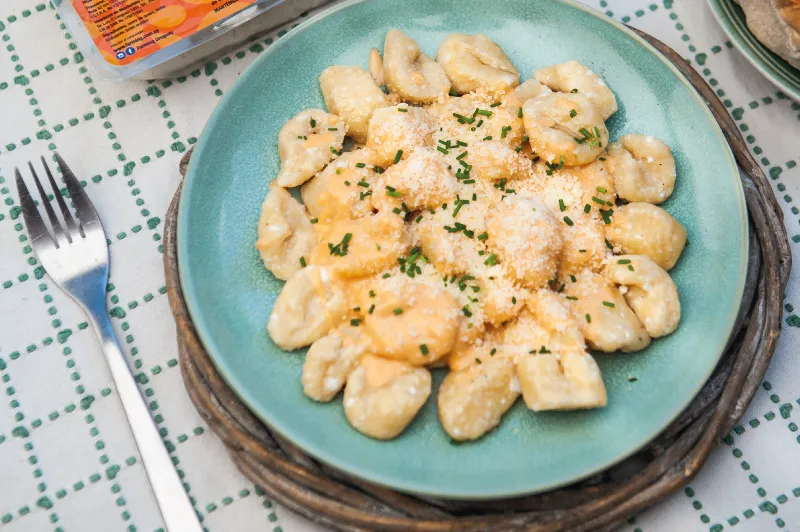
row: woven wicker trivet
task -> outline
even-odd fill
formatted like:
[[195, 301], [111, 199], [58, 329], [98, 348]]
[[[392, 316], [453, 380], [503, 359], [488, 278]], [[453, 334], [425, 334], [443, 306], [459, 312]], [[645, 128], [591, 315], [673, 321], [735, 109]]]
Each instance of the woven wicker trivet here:
[[[749, 152], [735, 124], [710, 87], [675, 51], [647, 34], [636, 31], [674, 63], [706, 101], [725, 134], [740, 167], [750, 221], [750, 252], [746, 287], [737, 322], [726, 351], [710, 380], [682, 415], [639, 453], [601, 474], [562, 489], [521, 498], [487, 501], [452, 501], [408, 496], [341, 474], [312, 459], [264, 425], [241, 402], [218, 373], [199, 340], [186, 307], [179, 282], [176, 243], [176, 219], [180, 190], [176, 193], [166, 218], [164, 238], [164, 262], [170, 304], [176, 321], [181, 366], [186, 388], [198, 411], [224, 443], [238, 468], [252, 481], [263, 488], [273, 500], [322, 525], [341, 530], [486, 531], [510, 530], [549, 531], [610, 531], [628, 518], [686, 485], [700, 470], [713, 446], [732, 429], [749, 404], [766, 371], [777, 342], [782, 311], [781, 303], [791, 267], [791, 253], [780, 209], [767, 179]], [[185, 172], [190, 152], [181, 161], [181, 173]]]

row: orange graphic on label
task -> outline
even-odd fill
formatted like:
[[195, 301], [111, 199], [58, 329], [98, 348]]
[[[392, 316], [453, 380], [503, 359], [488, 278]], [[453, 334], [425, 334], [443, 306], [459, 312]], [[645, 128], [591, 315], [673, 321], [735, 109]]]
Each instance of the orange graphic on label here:
[[72, 4], [101, 54], [108, 63], [120, 66], [127, 65], [169, 46], [253, 4], [258, 0], [72, 0]]

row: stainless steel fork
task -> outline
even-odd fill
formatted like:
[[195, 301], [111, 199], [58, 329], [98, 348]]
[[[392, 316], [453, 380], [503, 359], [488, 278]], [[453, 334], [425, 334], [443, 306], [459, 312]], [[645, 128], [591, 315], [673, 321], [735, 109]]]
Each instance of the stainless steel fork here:
[[113, 331], [106, 307], [105, 296], [109, 270], [109, 256], [106, 238], [101, 222], [92, 204], [79, 182], [59, 155], [54, 154], [74, 206], [77, 220], [72, 215], [56, 183], [45, 158], [41, 158], [55, 201], [64, 223], [63, 227], [32, 164], [28, 164], [51, 229], [48, 229], [18, 169], [14, 171], [25, 222], [37, 257], [55, 283], [84, 309], [98, 336], [108, 365], [167, 528], [171, 532], [194, 532], [203, 530], [145, 403], [140, 393]]

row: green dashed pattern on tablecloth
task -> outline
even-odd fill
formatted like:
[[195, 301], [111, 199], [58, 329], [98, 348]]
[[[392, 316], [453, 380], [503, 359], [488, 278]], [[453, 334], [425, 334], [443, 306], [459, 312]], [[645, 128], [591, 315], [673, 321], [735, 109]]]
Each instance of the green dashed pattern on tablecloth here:
[[[97, 132], [94, 148], [103, 152], [110, 164], [81, 177], [90, 194], [101, 201], [108, 187], [127, 192], [119, 208], [127, 213], [122, 225], [107, 234], [113, 255], [147, 268], [160, 261], [164, 201], [175, 190], [155, 182], [151, 174], [173, 168], [181, 154], [197, 141], [200, 130], [187, 128], [187, 110], [173, 104], [180, 98], [203, 94], [206, 113], [224, 94], [225, 81], [298, 23], [296, 22], [172, 79], [111, 85], [95, 80], [67, 29], [51, 5], [32, 0], [15, 0], [14, 7], [0, 7], [0, 109], [4, 101], [24, 102], [31, 116], [26, 128], [0, 127], [0, 233], [13, 239], [12, 249], [4, 247], [0, 262], [0, 317], [8, 301], [24, 301], [26, 316], [41, 325], [35, 334], [9, 346], [0, 339], [0, 384], [8, 404], [0, 409], [9, 421], [0, 420], [0, 468], [4, 468], [4, 449], [21, 449], [26, 463], [13, 465], [17, 481], [33, 488], [37, 494], [9, 508], [0, 496], [0, 527], [20, 522], [37, 512], [45, 512], [53, 530], [74, 530], [60, 516], [83, 491], [97, 486], [115, 509], [104, 530], [142, 530], [137, 522], [158, 522], [153, 503], [132, 503], [137, 488], [123, 474], [143, 474], [135, 454], [114, 462], [108, 436], [124, 427], [124, 420], [99, 419], [97, 414], [116, 398], [111, 383], [98, 381], [83, 353], [91, 335], [85, 320], [53, 285], [31, 251], [11, 177], [10, 162], [51, 153], [91, 127]], [[208, 464], [198, 460], [193, 446], [213, 444], [208, 428], [195, 416], [188, 425], [184, 418], [195, 413], [176, 409], [175, 389], [182, 393], [174, 338], [163, 338], [164, 347], [153, 345], [148, 337], [158, 321], [168, 319], [163, 276], [157, 266], [139, 280], [135, 267], [122, 277], [113, 274], [106, 291], [112, 320], [159, 429], [194, 506], [208, 530], [226, 530], [228, 508], [247, 513], [253, 530], [283, 531], [279, 512], [263, 491], [237, 474], [219, 449], [214, 457], [223, 462], [224, 478], [207, 478]], [[767, 472], [753, 443], [769, 427], [779, 428], [798, 446], [785, 451], [800, 455], [798, 420], [800, 389], [765, 380], [751, 409], [720, 446], [722, 474], [747, 483], [746, 505], [719, 507], [703, 474], [672, 500], [669, 515], [659, 515], [659, 508], [630, 519], [623, 529], [636, 532], [682, 528], [714, 531], [762, 529], [765, 523], [780, 531], [800, 526], [800, 476], [793, 485], [773, 488], [776, 479]], [[751, 152], [769, 176], [786, 215], [793, 246], [800, 243], [800, 207], [796, 203], [799, 154], [776, 143], [773, 133], [758, 124], [759, 113], [769, 113], [778, 106], [792, 114], [794, 127], [800, 126], [800, 107], [775, 88], [743, 98], [731, 90], [735, 81], [717, 64], [738, 53], [720, 32], [719, 42], [700, 45], [694, 13], [688, 17], [686, 4], [629, 0], [586, 0], [587, 4], [630, 25], [658, 20], [658, 37], [672, 45], [694, 65], [719, 96], [741, 130]], [[40, 357], [56, 347], [58, 359], [41, 362], [59, 366], [58, 378], [69, 384], [70, 396], [55, 398], [46, 412], [29, 420], [18, 390], [26, 390], [25, 376], [14, 369], [23, 357]], [[77, 421], [89, 439], [84, 470], [73, 478], [62, 478], [61, 464], [39, 464], [40, 434]], [[26, 49], [13, 39], [15, 26], [44, 23], [61, 33], [53, 38], [53, 56], [39, 65], [25, 63]], [[51, 123], [38, 100], [52, 97], [41, 89], [51, 75], [67, 74], [74, 83], [64, 101], [71, 115]], [[142, 154], [137, 143], [123, 140], [123, 134], [139, 127], [154, 132], [165, 141]], [[785, 322], [791, 345], [800, 319], [794, 312], [797, 295], [791, 288], [785, 299]], [[123, 114], [138, 110], [149, 115], [134, 125]], [[7, 253], [23, 259], [14, 261], [14, 271], [3, 268]], [[691, 9], [707, 9], [699, 1]]]

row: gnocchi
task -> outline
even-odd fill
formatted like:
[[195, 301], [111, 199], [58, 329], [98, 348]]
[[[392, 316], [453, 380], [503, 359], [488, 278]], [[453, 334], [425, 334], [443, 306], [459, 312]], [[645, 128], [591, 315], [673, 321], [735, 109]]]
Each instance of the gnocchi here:
[[517, 363], [517, 370], [523, 399], [528, 408], [536, 412], [551, 410], [568, 410], [605, 407], [607, 403], [607, 393], [598, 366], [590, 354], [583, 352], [570, 352], [558, 353], [536, 354], [521, 358]]
[[558, 258], [562, 245], [561, 231], [555, 217], [545, 205], [534, 197], [519, 197], [515, 194], [505, 198], [501, 207], [492, 211], [489, 215], [487, 229], [489, 245], [497, 253], [488, 255], [490, 260], [494, 255], [504, 267], [509, 276], [528, 288], [536, 289], [543, 286], [555, 276]]
[[519, 83], [519, 73], [503, 51], [498, 45], [483, 35], [450, 34], [442, 43], [437, 52], [437, 62], [441, 64], [453, 88], [459, 95], [483, 89], [491, 93], [495, 93], [513, 88]]
[[542, 95], [525, 103], [522, 108], [525, 129], [530, 138], [531, 148], [544, 160], [551, 165], [562, 167], [581, 165], [591, 163], [608, 144], [609, 134], [601, 115], [587, 97], [579, 93], [553, 93]]
[[687, 236], [685, 228], [666, 211], [658, 206], [642, 202], [633, 202], [617, 209], [605, 231], [606, 238], [614, 246], [618, 246], [623, 253], [645, 255], [654, 261], [663, 269], [670, 270], [677, 262], [685, 246]]
[[631, 202], [646, 202], [657, 204], [664, 202], [673, 192], [676, 178], [676, 168], [674, 159], [669, 148], [665, 143], [651, 136], [637, 135], [624, 135], [618, 142], [608, 146], [608, 168], [615, 181], [617, 195], [622, 199]]
[[606, 120], [619, 109], [614, 95], [602, 78], [587, 67], [576, 61], [572, 60], [564, 63], [547, 67], [534, 72], [534, 78], [542, 84], [555, 91], [566, 93], [574, 92], [586, 96], [600, 114], [602, 119]]
[[431, 392], [431, 376], [427, 369], [412, 366], [403, 362], [367, 355], [362, 359], [360, 365], [348, 376], [343, 400], [345, 416], [355, 429], [371, 437], [378, 439], [392, 439], [408, 426], [427, 400]]
[[564, 292], [569, 299], [571, 310], [589, 346], [597, 350], [607, 352], [617, 351], [630, 352], [642, 350], [650, 344], [650, 337], [637, 316], [631, 309], [618, 289], [607, 281], [602, 275], [589, 272], [585, 272], [576, 277], [576, 282], [566, 284]]
[[278, 150], [281, 162], [280, 171], [274, 180], [276, 184], [285, 188], [299, 186], [325, 167], [341, 151], [346, 133], [346, 124], [335, 115], [318, 109], [310, 109], [297, 114], [282, 127], [278, 136]]
[[444, 97], [450, 89], [450, 83], [442, 66], [420, 51], [418, 44], [399, 30], [391, 30], [387, 33], [384, 45], [383, 69], [386, 86], [390, 91], [397, 93], [403, 100], [415, 103], [432, 103]]
[[374, 164], [380, 168], [384, 168], [394, 163], [398, 153], [408, 155], [419, 147], [431, 145], [435, 127], [432, 118], [425, 109], [401, 104], [396, 107], [389, 107], [378, 109], [373, 113], [368, 130], [367, 146], [374, 155]]
[[343, 387], [349, 375], [358, 364], [361, 356], [370, 351], [368, 344], [355, 327], [340, 326], [337, 330], [315, 341], [307, 352], [302, 371], [301, 380], [305, 394], [316, 401], [327, 402], [333, 399]]
[[286, 190], [279, 187], [271, 187], [262, 205], [258, 226], [256, 247], [266, 268], [270, 270], [278, 279], [287, 280], [302, 267], [302, 263], [316, 244], [316, 235], [303, 206], [296, 201]]
[[287, 351], [310, 345], [336, 326], [346, 313], [346, 299], [343, 287], [334, 277], [328, 267], [308, 266], [297, 271], [285, 284], [276, 300], [267, 325], [268, 334], [278, 346]]
[[666, 271], [648, 257], [633, 255], [621, 255], [610, 261], [606, 267], [605, 274], [611, 282], [627, 287], [624, 297], [651, 337], [656, 338], [670, 334], [677, 328], [681, 314], [679, 297], [676, 286]]
[[[659, 204], [674, 191], [676, 165], [668, 146], [652, 137], [624, 135], [611, 145], [605, 122], [618, 108], [616, 96], [596, 73], [574, 61], [542, 68], [521, 84], [518, 71], [498, 45], [482, 35], [451, 34], [438, 48], [435, 62], [406, 34], [388, 31], [382, 52], [370, 50], [369, 69], [331, 65], [319, 78], [327, 110], [307, 109], [289, 120], [279, 132], [278, 145], [281, 167], [262, 205], [256, 249], [268, 269], [285, 282], [266, 323], [270, 338], [285, 351], [307, 347], [300, 380], [304, 394], [318, 403], [342, 398], [346, 420], [360, 433], [380, 441], [397, 437], [412, 423], [433, 392], [431, 371], [447, 372], [435, 397], [440, 425], [454, 441], [475, 440], [493, 431], [520, 395], [531, 412], [605, 407], [608, 397], [600, 367], [588, 350], [633, 352], [676, 330], [682, 317], [679, 292], [668, 271], [676, 264], [686, 243], [686, 229]], [[285, 189], [300, 186], [301, 204]]]
[[520, 394], [520, 384], [515, 374], [515, 367], [512, 359], [501, 357], [491, 359], [484, 363], [470, 366], [463, 370], [449, 373], [440, 386], [438, 396], [438, 404], [439, 418], [443, 427], [450, 437], [457, 441], [473, 440], [481, 437], [498, 425], [502, 417], [513, 405]]
[[389, 100], [376, 84], [371, 75], [360, 67], [344, 66], [332, 66], [323, 71], [319, 79], [321, 89], [326, 106], [332, 113], [343, 119], [347, 127], [348, 134], [358, 143], [363, 143], [367, 142], [368, 125], [373, 112], [380, 107], [385, 107], [390, 104]]

